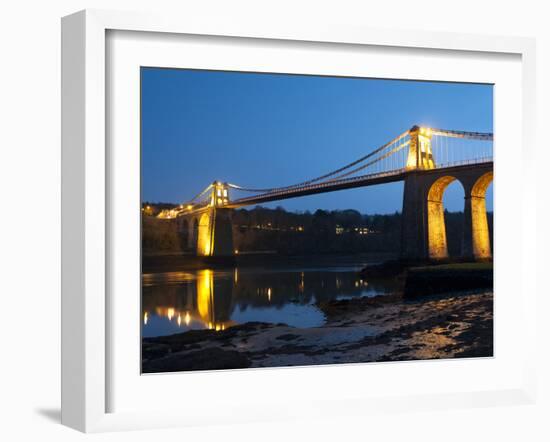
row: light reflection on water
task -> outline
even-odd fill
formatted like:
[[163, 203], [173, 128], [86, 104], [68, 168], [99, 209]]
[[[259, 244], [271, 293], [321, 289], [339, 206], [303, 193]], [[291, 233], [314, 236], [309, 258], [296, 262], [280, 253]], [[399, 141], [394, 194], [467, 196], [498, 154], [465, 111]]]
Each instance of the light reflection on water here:
[[206, 329], [223, 330], [233, 325], [254, 321], [273, 323], [283, 323], [297, 327], [313, 327], [322, 325], [325, 320], [323, 313], [316, 306], [316, 302], [365, 296], [373, 296], [394, 291], [397, 283], [391, 280], [382, 282], [367, 281], [361, 278], [358, 271], [361, 267], [325, 267], [321, 268], [281, 269], [244, 268], [144, 274], [142, 278], [142, 336], [147, 337], [166, 335], [194, 329]]

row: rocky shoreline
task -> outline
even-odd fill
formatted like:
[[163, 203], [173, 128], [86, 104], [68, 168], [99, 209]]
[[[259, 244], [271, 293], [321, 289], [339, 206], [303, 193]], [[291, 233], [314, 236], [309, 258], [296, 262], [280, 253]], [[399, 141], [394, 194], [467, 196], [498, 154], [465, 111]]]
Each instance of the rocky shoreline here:
[[308, 328], [295, 328], [285, 324], [247, 323], [221, 331], [207, 330], [196, 330], [168, 336], [142, 339], [142, 371], [148, 373], [200, 370], [232, 369], [254, 367], [300, 366], [308, 365], [472, 357], [493, 357], [493, 290], [479, 290], [412, 298], [404, 297], [400, 294], [383, 295], [369, 298], [333, 301], [317, 305], [326, 315], [326, 322], [322, 327]]

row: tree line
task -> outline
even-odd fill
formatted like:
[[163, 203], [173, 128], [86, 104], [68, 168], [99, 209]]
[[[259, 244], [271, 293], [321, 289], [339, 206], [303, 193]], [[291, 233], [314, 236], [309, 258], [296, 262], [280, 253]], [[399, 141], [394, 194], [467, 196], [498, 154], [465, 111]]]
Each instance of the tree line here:
[[[259, 206], [251, 209], [236, 209], [232, 216], [234, 245], [239, 252], [250, 252], [267, 251], [290, 255], [373, 252], [374, 253], [399, 253], [401, 248], [401, 213], [385, 214], [362, 214], [354, 209], [329, 211], [320, 209], [313, 212], [290, 212], [281, 207], [272, 209]], [[147, 211], [143, 210], [142, 235], [142, 245], [144, 254], [169, 253], [182, 253], [187, 251], [187, 242], [183, 241], [175, 220], [161, 220], [149, 215], [159, 211], [159, 205], [145, 203], [144, 207], [150, 206]], [[445, 212], [448, 249], [451, 256], [460, 256], [463, 232], [463, 212]], [[489, 211], [488, 216], [490, 233], [492, 238], [493, 213]], [[162, 204], [162, 209], [174, 207], [174, 205]]]

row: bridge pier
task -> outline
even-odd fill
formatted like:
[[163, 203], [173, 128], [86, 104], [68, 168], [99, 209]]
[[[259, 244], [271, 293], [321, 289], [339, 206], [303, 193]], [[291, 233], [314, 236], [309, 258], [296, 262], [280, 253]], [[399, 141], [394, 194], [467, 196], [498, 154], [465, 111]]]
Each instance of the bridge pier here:
[[232, 209], [211, 207], [198, 216], [198, 221], [193, 225], [197, 226], [196, 245], [196, 252], [198, 256], [220, 256], [218, 257], [232, 256], [234, 252], [232, 226]]
[[465, 180], [464, 232], [462, 248], [462, 253], [465, 258], [479, 260], [490, 259], [492, 256], [489, 229], [486, 208], [486, 191], [493, 179], [493, 172], [489, 171], [477, 177], [471, 176]]
[[427, 228], [427, 196], [424, 190], [423, 180], [418, 172], [412, 172], [404, 179], [404, 189], [403, 200], [401, 242], [402, 246], [401, 255], [402, 259], [406, 261], [411, 261], [424, 260], [428, 259]]
[[444, 260], [449, 258], [444, 215], [443, 198], [444, 193], [449, 184], [458, 179], [465, 191], [463, 234], [461, 257], [470, 260], [482, 260], [491, 258], [491, 243], [487, 219], [485, 195], [488, 187], [493, 179], [492, 165], [483, 167], [477, 166], [453, 170], [449, 169], [443, 171], [436, 169], [412, 171], [405, 176], [404, 187], [402, 222], [402, 245], [401, 258], [408, 262], [434, 260]]

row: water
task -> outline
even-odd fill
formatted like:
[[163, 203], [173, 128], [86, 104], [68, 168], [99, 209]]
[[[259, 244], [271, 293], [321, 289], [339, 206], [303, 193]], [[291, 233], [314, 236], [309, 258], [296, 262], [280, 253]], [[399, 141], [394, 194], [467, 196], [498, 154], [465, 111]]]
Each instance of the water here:
[[167, 335], [195, 329], [208, 329], [223, 330], [234, 325], [252, 321], [286, 324], [297, 327], [314, 327], [322, 325], [326, 319], [316, 304], [321, 301], [378, 295], [392, 292], [397, 289], [397, 281], [391, 280], [374, 282], [362, 279], [358, 272], [364, 264], [341, 266], [326, 266], [313, 268], [299, 267], [276, 268], [246, 267], [217, 270], [207, 269], [181, 272], [151, 273], [142, 275], [142, 336], [147, 337]]

